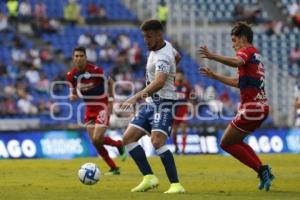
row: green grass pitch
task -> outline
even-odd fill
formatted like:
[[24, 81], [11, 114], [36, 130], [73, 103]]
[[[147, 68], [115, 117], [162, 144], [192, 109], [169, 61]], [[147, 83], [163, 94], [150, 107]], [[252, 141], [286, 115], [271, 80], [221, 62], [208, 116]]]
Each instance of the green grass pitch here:
[[84, 185], [78, 180], [77, 173], [79, 166], [86, 162], [95, 162], [99, 166], [101, 171], [106, 172], [108, 168], [103, 161], [97, 158], [84, 158], [69, 160], [48, 160], [44, 159], [36, 160], [0, 160], [0, 200], [35, 200], [39, 199], [44, 200], [79, 200], [104, 199], [137, 200], [184, 199], [191, 200], [195, 199], [216, 200], [236, 199], [243, 200], [249, 199], [274, 200], [280, 200], [284, 199], [293, 200], [300, 199], [300, 159], [299, 155], [278, 154], [276, 155], [261, 155], [263, 162], [271, 164], [276, 178], [270, 192], [260, 191], [257, 189], [258, 179], [255, 173], [229, 156], [211, 155], [181, 156], [175, 157], [181, 182], [187, 191], [187, 194], [163, 194], [164, 191], [168, 189], [169, 185], [162, 165], [158, 157], [153, 157], [149, 159], [155, 173], [160, 180], [160, 184], [158, 188], [144, 193], [131, 193], [130, 189], [137, 185], [141, 181], [141, 176], [131, 158], [128, 158], [126, 162], [115, 161], [121, 166], [122, 174], [119, 176], [102, 176], [100, 181], [96, 185], [90, 186]]

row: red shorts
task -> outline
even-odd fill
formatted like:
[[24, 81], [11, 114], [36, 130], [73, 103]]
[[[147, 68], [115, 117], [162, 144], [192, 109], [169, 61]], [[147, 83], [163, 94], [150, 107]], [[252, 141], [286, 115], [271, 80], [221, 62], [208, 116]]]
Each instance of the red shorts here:
[[173, 122], [173, 124], [179, 125], [177, 124], [185, 124], [187, 123], [188, 111], [188, 106], [184, 105], [178, 105], [177, 107], [176, 105], [176, 110]]
[[245, 133], [251, 133], [255, 130], [260, 127], [263, 121], [268, 117], [269, 111], [269, 107], [268, 105], [256, 104], [252, 104], [250, 105], [241, 105], [236, 116], [231, 122], [231, 126]]
[[84, 121], [86, 125], [92, 123], [107, 126], [109, 126], [109, 120], [110, 116], [108, 110], [108, 104], [106, 103], [100, 103], [97, 105], [93, 105], [93, 103], [89, 103], [91, 104], [86, 105]]

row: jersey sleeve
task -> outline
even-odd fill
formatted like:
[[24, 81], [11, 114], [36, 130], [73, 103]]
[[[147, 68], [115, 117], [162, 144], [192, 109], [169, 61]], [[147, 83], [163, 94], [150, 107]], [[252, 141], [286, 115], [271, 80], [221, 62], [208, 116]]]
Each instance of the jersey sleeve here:
[[68, 72], [66, 76], [66, 80], [71, 84], [72, 88], [75, 88], [76, 86], [74, 82], [72, 72]]
[[76, 86], [76, 81], [74, 80], [72, 71], [71, 71], [67, 73], [66, 78], [67, 82], [71, 83], [70, 84], [70, 93], [71, 93], [76, 95], [77, 93], [76, 88], [75, 90]]
[[174, 48], [172, 50], [174, 57], [179, 54], [177, 50]]
[[104, 75], [104, 72], [102, 68], [100, 67], [95, 67], [95, 73], [98, 75]]
[[237, 55], [237, 57], [241, 58], [243, 60], [244, 64], [248, 62], [251, 57], [252, 53], [251, 51], [250, 51], [246, 48], [240, 48], [242, 49], [238, 50]]
[[171, 63], [167, 57], [168, 56], [160, 56], [157, 61], [155, 65], [155, 71], [158, 72], [162, 72], [168, 74], [170, 73], [171, 69]]

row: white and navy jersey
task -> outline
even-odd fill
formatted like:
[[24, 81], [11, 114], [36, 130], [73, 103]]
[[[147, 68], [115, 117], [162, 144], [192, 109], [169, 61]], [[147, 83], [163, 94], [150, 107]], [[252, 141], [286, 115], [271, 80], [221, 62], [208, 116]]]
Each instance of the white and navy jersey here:
[[149, 85], [153, 80], [154, 82], [156, 72], [162, 72], [168, 74], [168, 77], [164, 85], [159, 91], [154, 94], [158, 95], [160, 98], [167, 99], [175, 100], [177, 99], [177, 95], [175, 91], [174, 81], [175, 79], [176, 69], [176, 65], [175, 56], [177, 52], [169, 42], [165, 41], [165, 46], [158, 50], [150, 52], [147, 62], [146, 71], [146, 84]]

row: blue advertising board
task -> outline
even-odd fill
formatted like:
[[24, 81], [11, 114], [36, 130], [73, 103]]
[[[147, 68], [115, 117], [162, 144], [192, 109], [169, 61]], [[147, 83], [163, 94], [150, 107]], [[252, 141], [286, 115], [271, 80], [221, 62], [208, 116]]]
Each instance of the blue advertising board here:
[[86, 134], [76, 131], [49, 131], [43, 132], [34, 131], [16, 132], [5, 132], [0, 134], [0, 158], [42, 158], [65, 159], [70, 159], [76, 157], [80, 157], [96, 155], [96, 153], [89, 141]]
[[[62, 159], [70, 159], [78, 157], [97, 156], [97, 153], [90, 141], [88, 135], [85, 131], [68, 131], [63, 130], [59, 131], [35, 131], [13, 132], [0, 132], [0, 159], [19, 158], [39, 158]], [[247, 137], [245, 140], [257, 153], [300, 153], [300, 129], [260, 129]], [[207, 130], [196, 128], [188, 129], [188, 134], [185, 154], [223, 154], [224, 152], [219, 146], [223, 131], [215, 129]], [[145, 150], [147, 156], [155, 155], [155, 151], [148, 136], [143, 136], [139, 142]], [[108, 130], [107, 133], [108, 134], [115, 139], [121, 139], [122, 137], [123, 130]], [[117, 148], [106, 146], [111, 157], [116, 157], [118, 154]], [[171, 151], [174, 151], [174, 146], [170, 137], [167, 142], [167, 144]], [[182, 138], [180, 133], [177, 140], [180, 150], [182, 145]]]

